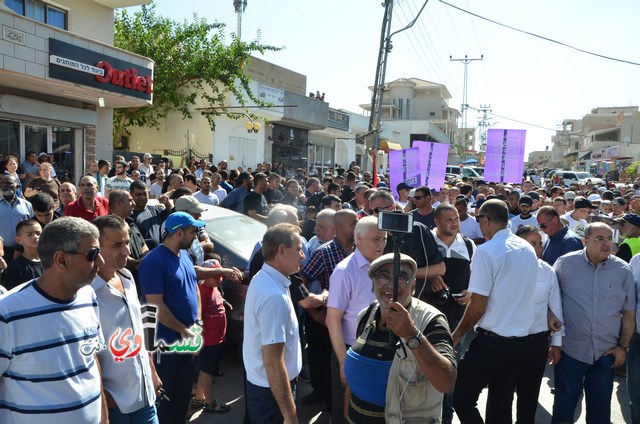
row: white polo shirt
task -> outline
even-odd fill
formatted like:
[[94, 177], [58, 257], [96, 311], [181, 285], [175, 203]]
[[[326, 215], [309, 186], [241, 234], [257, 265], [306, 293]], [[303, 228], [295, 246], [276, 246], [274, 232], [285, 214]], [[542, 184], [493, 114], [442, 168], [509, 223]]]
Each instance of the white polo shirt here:
[[253, 278], [247, 292], [245, 303], [243, 350], [243, 360], [249, 382], [255, 385], [266, 388], [270, 387], [263, 361], [262, 347], [271, 344], [284, 343], [284, 359], [289, 381], [297, 377], [302, 367], [302, 361], [299, 337], [298, 323], [293, 303], [289, 292], [290, 280], [276, 269], [265, 263], [262, 268]]
[[478, 322], [477, 326], [505, 337], [522, 337], [528, 335], [534, 318], [535, 308], [534, 304], [538, 262], [535, 252], [532, 246], [522, 238], [516, 236], [507, 229], [503, 229], [494, 234], [493, 238], [477, 248], [471, 265], [471, 276], [469, 286], [469, 291], [488, 297], [487, 306], [485, 312]]

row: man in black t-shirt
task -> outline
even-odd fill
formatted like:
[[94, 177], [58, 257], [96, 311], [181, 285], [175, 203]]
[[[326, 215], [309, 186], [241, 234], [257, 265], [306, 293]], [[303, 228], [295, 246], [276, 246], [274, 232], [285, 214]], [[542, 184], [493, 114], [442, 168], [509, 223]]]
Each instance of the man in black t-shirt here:
[[268, 203], [264, 195], [268, 185], [267, 176], [263, 173], [257, 173], [254, 177], [253, 184], [254, 182], [254, 189], [245, 196], [244, 203], [244, 213], [249, 216], [264, 223], [266, 223], [268, 212]]

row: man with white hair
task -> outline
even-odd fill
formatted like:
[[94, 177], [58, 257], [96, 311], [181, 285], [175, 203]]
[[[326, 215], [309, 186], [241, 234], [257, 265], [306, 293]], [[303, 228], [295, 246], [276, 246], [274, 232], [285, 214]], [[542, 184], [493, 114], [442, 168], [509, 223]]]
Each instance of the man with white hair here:
[[332, 381], [332, 423], [344, 422], [343, 411], [345, 384], [344, 363], [347, 349], [355, 342], [358, 313], [370, 305], [375, 299], [367, 273], [371, 262], [382, 255], [386, 244], [387, 234], [377, 228], [378, 217], [366, 217], [359, 220], [355, 227], [354, 234], [356, 250], [337, 265], [330, 279], [330, 290], [327, 302], [327, 313], [326, 322], [334, 352], [331, 365]]
[[320, 211], [316, 217], [316, 222], [314, 230], [315, 234], [308, 243], [309, 252], [311, 256], [315, 251], [318, 248], [323, 244], [332, 240], [335, 235], [335, 227], [333, 221], [333, 217], [336, 212], [332, 209], [327, 208]]

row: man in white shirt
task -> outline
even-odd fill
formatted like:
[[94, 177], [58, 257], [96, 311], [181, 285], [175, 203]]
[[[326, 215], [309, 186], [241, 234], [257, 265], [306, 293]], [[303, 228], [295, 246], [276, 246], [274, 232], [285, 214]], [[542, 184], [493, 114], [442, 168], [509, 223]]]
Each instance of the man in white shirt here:
[[582, 237], [584, 236], [584, 230], [588, 224], [586, 220], [589, 216], [592, 210], [598, 209], [597, 207], [584, 197], [579, 196], [574, 199], [574, 209], [561, 217], [567, 221], [569, 229]]
[[460, 221], [459, 226], [459, 233], [474, 241], [475, 244], [480, 244], [484, 242], [484, 239], [478, 223], [475, 218], [468, 215], [468, 199], [459, 196], [455, 202], [455, 208], [458, 212]]
[[218, 173], [214, 173], [211, 177], [211, 189], [210, 189], [218, 198], [219, 202], [222, 202], [228, 194], [226, 190], [219, 185], [222, 178], [220, 174]]
[[251, 422], [297, 422], [294, 396], [296, 380], [302, 366], [298, 324], [296, 313], [289, 290], [290, 281], [289, 276], [299, 271], [300, 260], [304, 258], [298, 227], [290, 224], [279, 224], [268, 229], [263, 239], [262, 252], [264, 259], [264, 266], [253, 278], [248, 290], [245, 305], [245, 317], [243, 349], [243, 359], [246, 372], [246, 405]]
[[535, 312], [534, 300], [538, 262], [534, 249], [529, 243], [513, 234], [508, 228], [508, 209], [505, 202], [495, 199], [484, 202], [477, 217], [487, 242], [477, 248], [473, 258], [471, 277], [468, 290], [471, 296], [463, 317], [453, 334], [454, 345], [458, 345], [465, 334], [476, 326], [477, 337], [471, 342], [467, 355], [461, 360], [458, 369], [458, 377], [454, 391], [454, 408], [462, 423], [483, 422], [476, 405], [481, 391], [491, 385], [485, 418], [486, 422], [512, 422], [512, 404], [517, 378], [524, 355], [528, 348], [528, 336]]
[[153, 156], [149, 153], [145, 153], [143, 156], [143, 163], [138, 166], [139, 170], [143, 173], [144, 173], [146, 177], [145, 181], [147, 185], [151, 185], [151, 182], [149, 177], [153, 174], [154, 174], [154, 168], [152, 164]]
[[129, 243], [129, 228], [126, 222], [117, 215], [109, 214], [97, 218], [91, 222], [99, 229], [100, 253], [104, 261], [92, 283], [98, 301], [100, 322], [105, 339], [109, 341], [108, 349], [99, 350], [97, 354], [100, 363], [102, 383], [111, 422], [118, 422], [122, 419], [134, 420], [145, 416], [151, 419], [157, 416], [155, 405], [156, 392], [162, 385], [151, 356], [143, 344], [144, 337], [140, 303], [132, 274], [125, 267], [130, 254]]
[[[466, 213], [466, 198], [458, 198], [455, 207], [446, 203], [439, 206], [435, 209], [435, 219], [436, 227], [432, 231], [435, 240], [442, 255], [446, 270], [444, 275], [430, 279], [432, 294], [430, 301], [434, 306], [444, 313], [451, 328], [455, 328], [458, 324], [463, 315], [470, 296], [467, 291], [469, 283], [471, 260], [476, 247], [472, 240], [463, 236], [459, 231], [460, 227], [459, 210], [462, 205]], [[445, 423], [452, 422], [454, 410], [452, 393], [445, 393], [443, 401], [442, 418]], [[475, 334], [469, 331], [463, 338], [456, 350], [456, 363], [462, 358]], [[462, 295], [462, 297], [452, 297], [451, 294]]]
[[520, 197], [519, 203], [520, 215], [511, 218], [511, 223], [513, 231], [517, 231], [521, 227], [527, 225], [538, 226], [536, 216], [531, 213], [531, 211], [534, 201], [529, 195], [524, 195]]
[[200, 184], [201, 189], [193, 194], [193, 195], [199, 202], [215, 206], [217, 206], [220, 202], [218, 198], [215, 194], [211, 192], [211, 179], [208, 177], [202, 177]]

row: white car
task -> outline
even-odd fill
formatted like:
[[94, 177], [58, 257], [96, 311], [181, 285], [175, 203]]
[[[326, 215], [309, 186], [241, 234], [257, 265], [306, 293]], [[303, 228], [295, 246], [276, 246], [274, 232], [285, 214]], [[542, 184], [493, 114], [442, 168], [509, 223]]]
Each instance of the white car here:
[[603, 180], [594, 176], [588, 172], [578, 171], [574, 171], [556, 170], [554, 173], [559, 176], [563, 180], [565, 185], [578, 184], [585, 184], [589, 180], [594, 184], [598, 184], [603, 182]]

